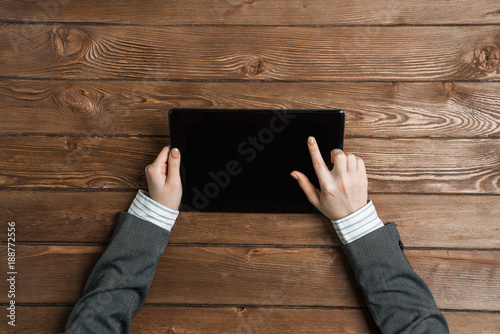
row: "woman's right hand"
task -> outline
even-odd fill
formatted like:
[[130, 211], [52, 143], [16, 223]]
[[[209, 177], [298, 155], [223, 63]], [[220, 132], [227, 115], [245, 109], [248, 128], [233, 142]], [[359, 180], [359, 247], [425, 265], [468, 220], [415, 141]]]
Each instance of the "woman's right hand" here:
[[368, 200], [368, 180], [366, 173], [365, 165], [362, 159], [356, 157], [352, 154], [345, 154], [342, 150], [334, 149], [331, 153], [331, 157], [333, 165], [333, 169], [329, 170], [324, 161], [318, 146], [314, 137], [308, 137], [307, 143], [313, 166], [319, 181], [320, 189], [317, 189], [309, 180], [306, 175], [298, 171], [293, 171], [290, 175], [295, 178], [311, 203], [327, 217], [331, 220], [338, 220], [347, 216], [355, 212], [365, 206]]

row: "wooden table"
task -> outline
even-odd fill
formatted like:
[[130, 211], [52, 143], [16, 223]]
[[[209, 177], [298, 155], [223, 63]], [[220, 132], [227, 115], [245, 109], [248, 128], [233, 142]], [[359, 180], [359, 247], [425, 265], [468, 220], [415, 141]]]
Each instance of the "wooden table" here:
[[[42, 0], [0, 2], [0, 203], [2, 227], [0, 297], [2, 305], [0, 333], [61, 333], [73, 304], [80, 298], [87, 277], [108, 242], [117, 211], [127, 210], [138, 188], [147, 188], [143, 169], [169, 141], [167, 111], [174, 107], [235, 108], [342, 108], [347, 115], [345, 149], [362, 157], [368, 167], [370, 194], [383, 221], [397, 221], [411, 266], [426, 280], [453, 333], [500, 333], [500, 7], [497, 0], [466, 1], [460, 0], [392, 1], [232, 0], [108, 1]], [[320, 215], [201, 213], [180, 213], [146, 303], [134, 320], [132, 333], [371, 333], [376, 331], [329, 220]], [[7, 325], [7, 222], [16, 222], [16, 328]]]

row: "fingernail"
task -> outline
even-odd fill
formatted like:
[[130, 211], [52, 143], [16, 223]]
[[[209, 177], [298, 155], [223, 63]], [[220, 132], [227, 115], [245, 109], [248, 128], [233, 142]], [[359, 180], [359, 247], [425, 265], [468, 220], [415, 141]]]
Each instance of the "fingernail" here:
[[315, 141], [314, 137], [310, 136], [308, 138], [308, 143], [312, 145], [313, 145]]
[[290, 173], [290, 174], [294, 179], [298, 180], [298, 178], [296, 174]]
[[177, 148], [173, 148], [175, 149], [172, 149], [171, 154], [173, 158], [178, 158], [180, 155], [180, 153], [178, 149]]

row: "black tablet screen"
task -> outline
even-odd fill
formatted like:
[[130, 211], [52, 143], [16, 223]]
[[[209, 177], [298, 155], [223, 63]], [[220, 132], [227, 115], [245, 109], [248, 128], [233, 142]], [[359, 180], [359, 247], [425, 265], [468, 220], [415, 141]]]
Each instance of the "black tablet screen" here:
[[342, 148], [344, 113], [337, 111], [312, 111], [218, 110], [173, 110], [170, 115], [171, 133], [171, 146], [180, 148], [182, 156], [182, 166], [181, 173], [184, 189], [181, 211], [273, 212], [317, 212], [309, 202], [297, 183], [289, 174], [294, 170], [300, 171], [307, 175], [312, 183], [319, 188], [319, 184], [312, 165], [306, 141], [309, 136], [315, 136], [325, 161], [331, 169], [330, 152], [333, 148]]

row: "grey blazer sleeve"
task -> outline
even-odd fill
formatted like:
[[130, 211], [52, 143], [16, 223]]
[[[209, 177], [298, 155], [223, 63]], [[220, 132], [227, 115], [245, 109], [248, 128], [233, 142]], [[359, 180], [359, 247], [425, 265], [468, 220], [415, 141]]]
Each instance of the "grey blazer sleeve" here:
[[144, 303], [148, 294], [159, 261], [167, 244], [170, 232], [122, 210], [117, 217], [117, 222], [108, 246], [93, 269], [84, 289], [83, 296], [73, 308], [66, 325], [66, 333], [97, 333], [101, 334], [112, 333], [129, 333], [133, 316], [137, 313]]
[[448, 325], [444, 317], [436, 305], [432, 295], [426, 284], [413, 270], [405, 256], [399, 234], [394, 223], [390, 223], [351, 243], [341, 246], [353, 270], [357, 283], [361, 288], [368, 306], [376, 324], [383, 333], [449, 333]]

